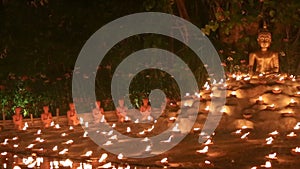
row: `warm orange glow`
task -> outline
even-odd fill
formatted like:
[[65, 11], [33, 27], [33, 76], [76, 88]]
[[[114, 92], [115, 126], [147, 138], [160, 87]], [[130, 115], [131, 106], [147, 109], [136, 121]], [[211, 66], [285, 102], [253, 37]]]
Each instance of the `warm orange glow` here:
[[277, 153], [274, 153], [270, 154], [267, 156], [266, 157], [266, 158], [271, 159], [277, 159]]
[[205, 146], [203, 149], [195, 151], [198, 153], [204, 154], [208, 152], [208, 146]]
[[164, 158], [160, 161], [163, 165], [164, 164], [168, 163], [168, 158]]

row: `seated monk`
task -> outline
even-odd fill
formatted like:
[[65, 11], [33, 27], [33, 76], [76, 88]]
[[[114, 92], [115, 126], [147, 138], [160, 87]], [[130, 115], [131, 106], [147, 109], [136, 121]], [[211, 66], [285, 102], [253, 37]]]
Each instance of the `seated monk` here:
[[119, 99], [118, 102], [119, 105], [118, 106], [116, 109], [116, 113], [120, 122], [124, 122], [125, 118], [127, 114], [128, 109], [125, 105], [124, 103], [124, 99]]
[[79, 124], [80, 123], [78, 119], [76, 110], [75, 109], [75, 105], [74, 103], [70, 103], [69, 106], [70, 110], [68, 110], [67, 115], [68, 121], [68, 125], [73, 125], [75, 126]]
[[148, 120], [150, 118], [151, 120], [151, 107], [149, 103], [149, 99], [148, 98], [144, 98], [142, 101], [142, 106], [140, 108], [140, 112], [142, 116], [141, 120]]
[[101, 103], [100, 101], [96, 101], [95, 104], [96, 107], [94, 108], [92, 112], [95, 124], [96, 123], [100, 123], [102, 118], [103, 118], [104, 114], [104, 111], [102, 107], [101, 108]]
[[276, 52], [268, 51], [269, 48], [272, 40], [271, 35], [271, 33], [267, 31], [266, 26], [265, 24], [264, 26], [264, 30], [259, 33], [257, 40], [261, 48], [260, 51], [254, 52], [255, 53], [250, 53], [249, 58], [249, 73], [252, 74], [253, 72], [254, 63], [256, 62], [256, 69], [254, 72], [258, 74], [261, 73], [267, 74], [278, 73], [279, 71], [279, 64], [278, 53]]
[[44, 107], [43, 105], [43, 113], [41, 115], [41, 121], [42, 121], [45, 128], [48, 128], [50, 125], [52, 121], [52, 115], [50, 111], [49, 113], [49, 106], [45, 105]]
[[15, 115], [13, 115], [13, 121], [15, 128], [15, 129], [22, 130], [23, 128], [23, 123], [22, 119], [23, 121], [23, 115], [22, 117], [21, 110], [22, 110], [21, 107], [16, 107], [15, 110]]

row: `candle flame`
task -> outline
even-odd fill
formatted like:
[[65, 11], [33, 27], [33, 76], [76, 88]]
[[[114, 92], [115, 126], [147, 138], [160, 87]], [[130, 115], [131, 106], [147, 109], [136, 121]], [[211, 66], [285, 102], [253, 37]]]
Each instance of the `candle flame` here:
[[270, 153], [267, 157], [266, 155], [266, 158], [271, 159], [277, 159], [277, 153], [276, 152], [271, 154]]
[[266, 138], [266, 144], [270, 145], [271, 144], [272, 144], [274, 140], [273, 137], [270, 137]]
[[292, 132], [288, 134], [287, 137], [296, 137], [298, 135], [294, 132]]
[[54, 128], [59, 129], [60, 129], [60, 125], [58, 124], [56, 124]]
[[295, 125], [294, 130], [299, 130], [300, 128], [300, 122], [299, 122]]
[[129, 133], [131, 132], [131, 128], [129, 127], [128, 126], [126, 132]]
[[274, 136], [279, 134], [280, 133], [276, 130], [268, 134]]
[[152, 146], [148, 145], [145, 150], [145, 152], [150, 152], [151, 151], [151, 147]]
[[203, 144], [208, 145], [213, 144], [212, 140], [210, 139], [209, 139]]
[[300, 153], [300, 147], [296, 147], [295, 149], [292, 149], [293, 152]]
[[32, 147], [36, 144], [31, 144], [26, 147], [28, 149], [34, 148]]
[[58, 149], [58, 146], [56, 146], [58, 145], [54, 146], [52, 150], [55, 151], [59, 150]]
[[41, 130], [39, 129], [36, 134], [39, 135], [41, 134]]
[[112, 145], [112, 142], [111, 141], [108, 141], [102, 145], [109, 146], [107, 145]]
[[88, 132], [86, 130], [83, 135], [84, 139], [86, 137], [88, 137]]
[[180, 132], [179, 125], [177, 122], [174, 127], [172, 129], [173, 132]]
[[205, 111], [209, 111], [210, 109], [210, 107], [208, 106], [206, 106]]
[[106, 153], [102, 154], [98, 162], [101, 163], [105, 161], [107, 159], [108, 155], [109, 154]]
[[75, 142], [73, 140], [69, 140], [64, 143], [65, 144], [71, 144]]
[[264, 165], [261, 165], [261, 167], [267, 168], [271, 168], [272, 166], [270, 161], [266, 161]]
[[67, 159], [63, 161], [58, 162], [64, 167], [68, 167], [72, 168], [73, 164], [73, 162], [69, 159]]
[[83, 155], [81, 156], [85, 156], [88, 157], [92, 155], [94, 153], [92, 151], [88, 151]]
[[249, 132], [245, 133], [245, 134], [241, 136], [241, 140], [242, 139], [248, 138], [246, 137], [251, 133]]
[[120, 153], [117, 158], [120, 160], [124, 158], [122, 157], [124, 157], [122, 153]]
[[164, 158], [160, 161], [163, 165], [164, 164], [168, 163], [168, 158]]
[[204, 154], [208, 152], [209, 147], [207, 146], [206, 145], [203, 149], [195, 151], [198, 153]]
[[295, 100], [292, 98], [291, 97], [290, 103], [295, 103]]
[[148, 129], [147, 128], [147, 132], [151, 132], [154, 128], [154, 125], [152, 125], [152, 127]]
[[59, 152], [60, 155], [66, 154], [68, 151], [68, 149], [66, 148]]
[[140, 141], [147, 142], [150, 140], [148, 137], [147, 137], [146, 137]]

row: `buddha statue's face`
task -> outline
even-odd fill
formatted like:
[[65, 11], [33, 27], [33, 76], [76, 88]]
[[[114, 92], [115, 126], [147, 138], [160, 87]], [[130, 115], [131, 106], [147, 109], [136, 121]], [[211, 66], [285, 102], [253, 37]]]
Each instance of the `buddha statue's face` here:
[[269, 48], [271, 43], [271, 34], [267, 32], [265, 33], [261, 33], [258, 35], [258, 39], [257, 40], [259, 44], [261, 47], [262, 48]]

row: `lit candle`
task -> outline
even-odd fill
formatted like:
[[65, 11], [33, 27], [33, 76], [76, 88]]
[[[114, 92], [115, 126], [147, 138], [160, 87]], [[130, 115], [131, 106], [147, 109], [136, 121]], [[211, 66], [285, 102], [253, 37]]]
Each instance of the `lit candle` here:
[[154, 128], [154, 125], [152, 125], [151, 128], [147, 129], [147, 132], [151, 132]]
[[56, 124], [54, 128], [59, 129], [60, 129], [60, 125], [58, 124]]
[[272, 166], [270, 161], [266, 161], [264, 165], [261, 165], [261, 167], [267, 168], [271, 168]]
[[240, 129], [239, 129], [235, 131], [234, 134], [238, 135], [242, 134], [242, 130]]
[[36, 134], [39, 135], [41, 134], [41, 130], [39, 129]]
[[64, 143], [62, 144], [71, 144], [75, 142], [73, 140], [69, 140]]
[[168, 158], [163, 158], [160, 162], [163, 164], [167, 164], [168, 162]]
[[68, 135], [66, 133], [62, 133], [61, 136], [64, 137]]
[[269, 110], [275, 110], [275, 104], [270, 104], [272, 105], [268, 105], [267, 108]]
[[140, 141], [147, 142], [150, 140], [148, 137], [147, 137], [146, 137]]
[[10, 139], [5, 139], [3, 143], [0, 144], [4, 145], [8, 145], [8, 140]]
[[289, 103], [289, 106], [296, 106], [297, 103], [296, 102], [292, 97]]
[[130, 121], [130, 118], [127, 116], [126, 115], [124, 120], [125, 122]]
[[81, 156], [89, 157], [94, 153], [91, 151], [87, 151], [86, 153]]
[[226, 107], [224, 106], [223, 106], [220, 112], [223, 113], [227, 113]]
[[256, 100], [256, 103], [259, 104], [264, 104], [264, 101], [262, 96], [259, 96], [258, 100]]
[[111, 140], [118, 140], [117, 135], [114, 135], [109, 138]]
[[60, 155], [66, 154], [68, 151], [68, 149], [66, 148], [59, 152]]
[[275, 81], [278, 83], [282, 84], [286, 81], [284, 81], [284, 77], [280, 77], [279, 80]]
[[293, 154], [296, 155], [300, 155], [300, 147], [297, 147], [291, 150], [292, 155]]
[[58, 146], [54, 146], [52, 149], [52, 151], [57, 151], [58, 150]]
[[174, 121], [178, 118], [174, 117], [171, 117], [170, 116], [169, 121]]
[[173, 135], [169, 136], [170, 137], [166, 140], [159, 141], [165, 143], [170, 143], [172, 139], [174, 136]]
[[199, 131], [201, 129], [197, 127], [198, 128], [194, 128], [193, 131]]
[[241, 136], [241, 139], [246, 139], [247, 137], [250, 133], [251, 132], [249, 132], [245, 133], [245, 134]]
[[108, 156], [108, 154], [107, 153], [103, 153], [98, 161], [100, 163], [104, 162], [107, 158]]
[[209, 139], [203, 144], [208, 145], [212, 145], [213, 143], [211, 139]]
[[232, 97], [236, 97], [236, 91], [232, 91], [230, 95]]
[[131, 128], [129, 127], [128, 126], [126, 132], [129, 133], [131, 132]]
[[125, 156], [121, 153], [116, 157], [120, 160], [122, 160], [124, 157]]
[[204, 154], [208, 152], [209, 147], [207, 146], [206, 145], [203, 149], [195, 151], [198, 153], [203, 154]]
[[267, 138], [266, 139], [266, 144], [268, 145], [272, 144], [274, 140], [273, 137], [269, 137]]
[[270, 133], [269, 134], [269, 135], [274, 136], [278, 135], [280, 133], [276, 130]]
[[277, 87], [272, 90], [272, 91], [274, 94], [278, 94], [281, 93], [281, 89]]
[[268, 159], [277, 160], [278, 158], [277, 157], [277, 153], [271, 153], [273, 154], [269, 154], [269, 155], [265, 157]]
[[210, 108], [211, 107], [207, 106], [205, 108], [205, 112], [209, 112]]
[[26, 147], [28, 149], [34, 148], [32, 147], [36, 144], [31, 144]]
[[110, 141], [108, 141], [102, 145], [107, 146], [112, 145], [112, 142]]
[[151, 150], [151, 145], [149, 145], [145, 148], [145, 152], [150, 152]]
[[299, 122], [295, 125], [294, 130], [299, 130], [300, 128], [300, 122]]
[[286, 137], [291, 138], [296, 137], [298, 135], [294, 132], [292, 132], [286, 135], [288, 136]]
[[83, 135], [84, 138], [88, 137], [88, 132], [86, 130]]

